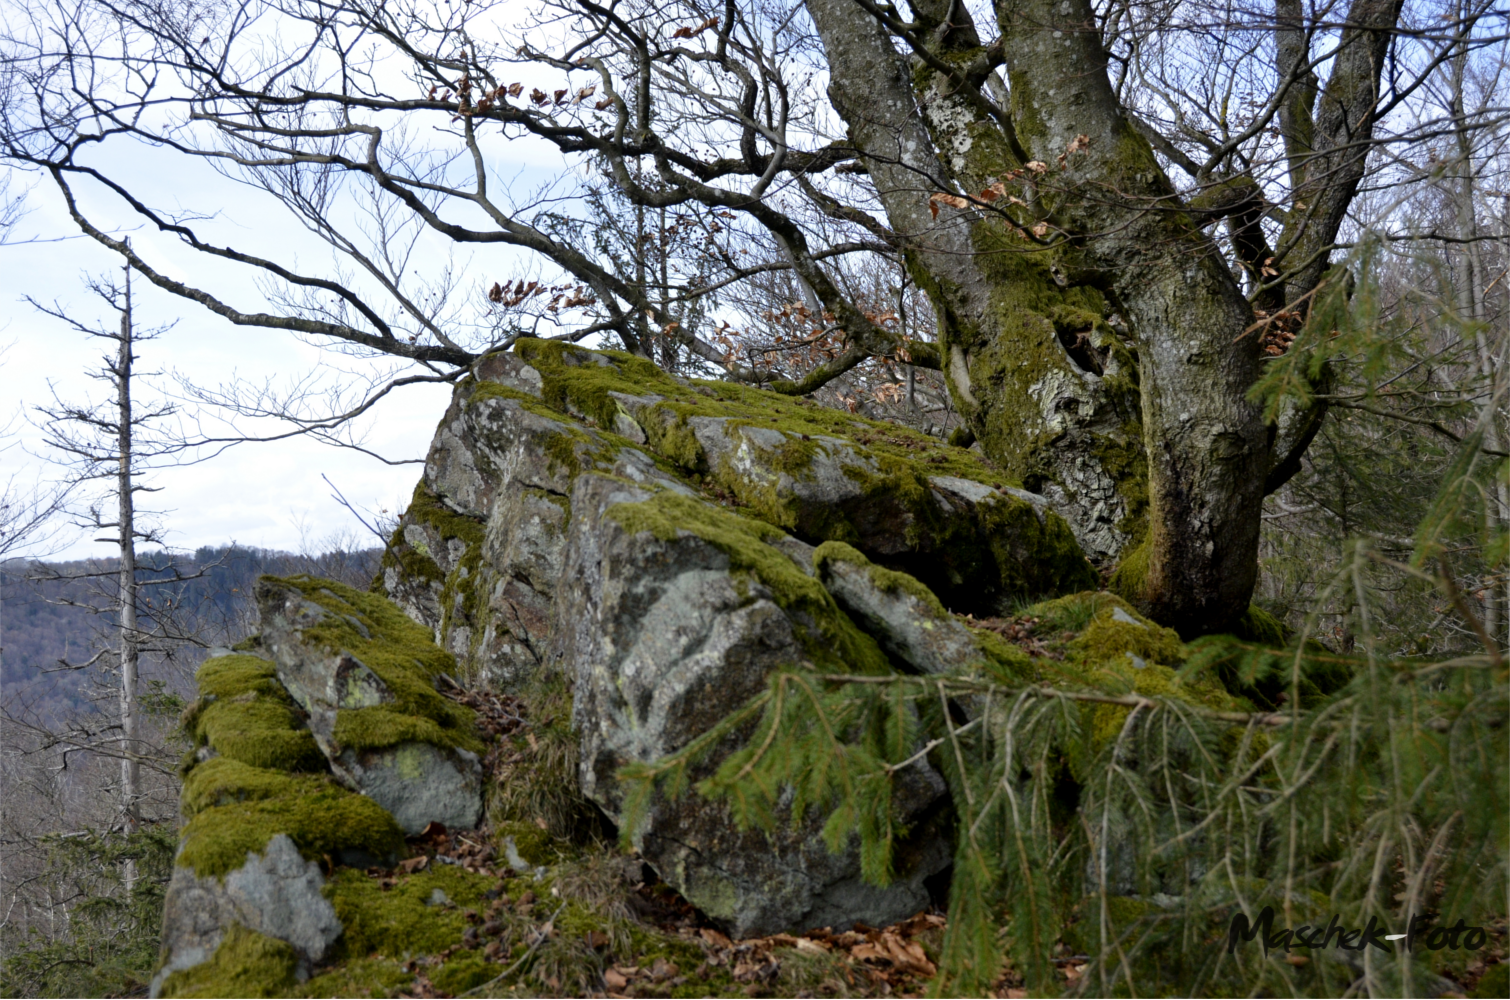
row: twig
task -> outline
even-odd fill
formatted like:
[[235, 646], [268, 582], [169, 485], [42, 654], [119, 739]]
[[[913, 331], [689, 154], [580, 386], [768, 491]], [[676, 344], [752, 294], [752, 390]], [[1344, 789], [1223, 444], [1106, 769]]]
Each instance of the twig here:
[[548, 939], [554, 927], [554, 922], [566, 905], [564, 900], [543, 927], [537, 939], [521, 957], [496, 977], [459, 995], [461, 997], [471, 996], [498, 983], [521, 968], [538, 950], [542, 943]]

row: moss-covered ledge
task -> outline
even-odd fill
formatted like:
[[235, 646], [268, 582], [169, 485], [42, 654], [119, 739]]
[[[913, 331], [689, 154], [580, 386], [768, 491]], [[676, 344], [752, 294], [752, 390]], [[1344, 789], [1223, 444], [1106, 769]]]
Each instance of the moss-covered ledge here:
[[472, 711], [439, 694], [436, 685], [442, 675], [454, 675], [457, 669], [455, 657], [435, 645], [431, 633], [382, 596], [363, 592], [337, 582], [300, 575], [286, 578], [264, 577], [258, 583], [258, 600], [265, 601], [277, 591], [293, 591], [325, 613], [291, 625], [304, 645], [336, 657], [348, 653], [374, 674], [385, 689], [378, 704], [360, 704], [363, 699], [349, 691], [342, 691], [332, 736], [340, 750], [379, 750], [414, 740], [479, 753], [484, 749], [473, 725]]
[[254, 655], [238, 654], [207, 659], [196, 675], [200, 695], [186, 711], [183, 726], [196, 746], [184, 761], [181, 806], [186, 822], [176, 863], [203, 878], [220, 878], [245, 864], [248, 854], [263, 851], [274, 836], [286, 833], [306, 859], [341, 858], [377, 860], [396, 856], [403, 848], [403, 836], [390, 814], [371, 800], [337, 785], [297, 706], [277, 678], [273, 663]]
[[1017, 491], [1022, 484], [988, 463], [975, 451], [950, 445], [911, 429], [820, 406], [810, 401], [729, 382], [675, 378], [643, 359], [615, 351], [589, 351], [561, 343], [524, 339], [514, 350], [540, 376], [540, 398], [508, 385], [479, 381], [466, 389], [469, 407], [482, 398], [505, 397], [532, 412], [568, 421], [556, 462], [573, 476], [613, 456], [599, 453], [633, 446], [650, 453], [660, 470], [691, 486], [727, 499], [746, 514], [816, 545], [831, 540], [853, 544], [873, 560], [918, 577], [956, 610], [986, 611], [992, 602], [1057, 594], [1095, 586], [1096, 577], [1065, 520]]

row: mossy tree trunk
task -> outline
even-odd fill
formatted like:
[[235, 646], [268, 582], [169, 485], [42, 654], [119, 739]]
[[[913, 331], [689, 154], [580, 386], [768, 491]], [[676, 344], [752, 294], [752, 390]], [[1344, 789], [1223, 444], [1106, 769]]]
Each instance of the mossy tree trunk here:
[[[959, 405], [988, 454], [1058, 503], [1091, 556], [1124, 565], [1117, 582], [1155, 618], [1188, 634], [1222, 629], [1246, 610], [1255, 581], [1260, 508], [1272, 471], [1308, 442], [1317, 414], [1301, 414], [1286, 437], [1247, 396], [1259, 373], [1260, 348], [1241, 270], [1259, 273], [1271, 255], [1252, 217], [1252, 180], [1208, 185], [1195, 205], [1181, 198], [1110, 84], [1101, 35], [1089, 0], [996, 0], [1001, 41], [986, 48], [964, 8], [950, 0], [914, 0], [909, 25], [866, 0], [807, 0], [832, 69], [830, 95], [864, 158], [913, 276], [930, 293], [940, 319], [940, 359]], [[1301, 87], [1285, 122], [1305, 134], [1292, 160], [1315, 171], [1321, 158], [1331, 178], [1311, 201], [1312, 217], [1292, 238], [1317, 258], [1291, 279], [1314, 287], [1361, 172], [1364, 152], [1318, 154], [1341, 131], [1355, 146], [1370, 125], [1356, 98], [1377, 92], [1377, 42], [1398, 13], [1398, 3], [1356, 1], [1357, 14], [1381, 30], [1344, 49], [1313, 121], [1314, 90]], [[1225, 217], [1239, 233], [1232, 243], [1243, 260], [1229, 261], [1207, 230]]]

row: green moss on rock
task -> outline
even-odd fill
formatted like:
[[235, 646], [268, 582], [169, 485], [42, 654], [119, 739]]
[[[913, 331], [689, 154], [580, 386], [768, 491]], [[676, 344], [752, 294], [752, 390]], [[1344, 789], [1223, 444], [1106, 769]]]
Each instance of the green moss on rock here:
[[945, 618], [949, 615], [935, 594], [913, 576], [877, 565], [852, 546], [841, 541], [828, 541], [817, 547], [813, 555], [814, 568], [820, 572], [824, 564], [831, 561], [840, 561], [859, 566], [865, 569], [872, 584], [885, 593], [905, 593], [915, 598], [936, 618]]
[[662, 541], [672, 540], [683, 532], [701, 538], [729, 557], [732, 571], [748, 573], [769, 589], [778, 605], [812, 627], [810, 631], [799, 624], [799, 639], [815, 663], [859, 672], [882, 673], [890, 669], [876, 642], [855, 626], [818, 581], [804, 573], [787, 556], [767, 543], [781, 537], [783, 533], [766, 523], [743, 517], [667, 490], [642, 503], [613, 505], [606, 514], [630, 533], [649, 532]]
[[[736, 499], [749, 515], [814, 543], [842, 541], [867, 547], [864, 540], [878, 532], [903, 538], [915, 552], [878, 558], [925, 581], [947, 604], [983, 610], [971, 601], [991, 602], [1001, 596], [1039, 596], [1094, 586], [1096, 578], [1067, 525], [1057, 514], [1040, 515], [1030, 504], [1002, 495], [971, 517], [940, 505], [930, 479], [951, 476], [994, 488], [1021, 485], [974, 454], [913, 430], [816, 405], [806, 400], [732, 382], [675, 379], [646, 360], [616, 351], [589, 351], [561, 343], [523, 339], [514, 350], [541, 375], [543, 401], [502, 385], [497, 390], [524, 405], [577, 415], [598, 427], [597, 437], [566, 431], [551, 438], [547, 448], [552, 468], [576, 475], [589, 460], [600, 464], [605, 455], [589, 455], [583, 448], [626, 444], [611, 432], [630, 419], [646, 434], [646, 450], [670, 473], [693, 484], [710, 484]], [[788, 487], [814, 479], [814, 462], [821, 452], [830, 456], [857, 492], [841, 503], [817, 502]], [[692, 426], [699, 419], [717, 420], [736, 451], [705, 450]], [[756, 452], [756, 469], [747, 469], [733, 454]], [[878, 528], [878, 519], [897, 524], [894, 534]], [[480, 382], [472, 398], [486, 393]]]
[[320, 623], [301, 629], [304, 641], [333, 653], [348, 652], [370, 668], [387, 688], [393, 700], [377, 708], [343, 709], [337, 713], [336, 740], [346, 747], [377, 750], [419, 738], [438, 746], [456, 747], [480, 754], [484, 747], [474, 731], [472, 711], [440, 695], [434, 686], [439, 675], [457, 672], [455, 657], [434, 644], [430, 631], [409, 618], [396, 605], [381, 596], [361, 592], [342, 584], [301, 575], [287, 578], [263, 577], [264, 584], [293, 588], [329, 613]]
[[1289, 642], [1290, 630], [1275, 616], [1254, 604], [1250, 604], [1235, 626], [1234, 633], [1237, 638], [1281, 648]]
[[199, 877], [222, 877], [245, 864], [248, 853], [261, 853], [274, 836], [286, 833], [307, 859], [359, 856], [377, 859], [397, 857], [403, 850], [403, 835], [390, 813], [369, 798], [347, 791], [326, 775], [292, 775], [217, 758], [195, 768], [184, 783], [183, 802], [191, 818], [185, 827], [177, 865], [192, 869]]
[[186, 711], [182, 728], [196, 747], [212, 747], [218, 754], [253, 766], [284, 771], [325, 771], [325, 759], [300, 717], [293, 702], [276, 677], [273, 663], [254, 655], [239, 654], [208, 659], [196, 674], [200, 696]]
[[291, 945], [238, 924], [232, 924], [226, 930], [220, 943], [209, 960], [169, 975], [164, 981], [161, 992], [162, 997], [188, 998], [201, 997], [238, 997], [257, 998], [285, 996], [298, 985], [298, 956]]
[[1097, 613], [1082, 634], [1068, 644], [1068, 653], [1086, 662], [1100, 662], [1132, 654], [1145, 660], [1166, 665], [1177, 664], [1182, 658], [1182, 643], [1174, 630], [1157, 625], [1118, 602], [1115, 606]]

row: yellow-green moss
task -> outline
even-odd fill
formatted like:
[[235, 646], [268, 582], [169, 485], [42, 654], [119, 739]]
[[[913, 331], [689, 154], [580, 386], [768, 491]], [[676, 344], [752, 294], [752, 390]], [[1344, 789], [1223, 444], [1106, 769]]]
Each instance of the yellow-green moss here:
[[543, 828], [532, 822], [512, 820], [496, 822], [493, 826], [493, 840], [502, 858], [505, 839], [512, 839], [520, 858], [533, 866], [558, 864], [564, 855], [564, 849], [569, 846], [553, 837]]
[[484, 749], [473, 728], [474, 715], [469, 709], [439, 695], [434, 684], [441, 673], [454, 674], [457, 669], [455, 657], [436, 646], [429, 631], [405, 615], [396, 605], [380, 596], [359, 591], [338, 583], [300, 575], [286, 578], [264, 577], [269, 584], [291, 587], [329, 613], [320, 623], [301, 630], [305, 641], [334, 653], [347, 651], [376, 673], [394, 698], [377, 709], [339, 710], [336, 723], [336, 741], [345, 749], [378, 749], [419, 738], [439, 746], [457, 747], [480, 753]]
[[403, 849], [403, 834], [389, 813], [370, 799], [341, 788], [324, 775], [290, 775], [231, 762], [212, 760], [194, 769], [185, 784], [184, 802], [196, 808], [185, 828], [177, 865], [190, 868], [201, 877], [221, 877], [245, 864], [248, 852], [261, 853], [273, 836], [286, 833], [307, 859], [361, 854], [376, 859], [397, 857]]
[[1290, 631], [1278, 618], [1254, 604], [1251, 603], [1234, 628], [1234, 634], [1240, 639], [1282, 648], [1289, 642]]
[[814, 579], [802, 572], [788, 557], [767, 543], [780, 537], [782, 533], [766, 523], [740, 516], [667, 490], [642, 503], [613, 505], [606, 514], [631, 533], [649, 532], [662, 541], [670, 541], [683, 532], [700, 537], [729, 557], [732, 571], [750, 573], [769, 589], [778, 605], [812, 625], [814, 632], [798, 624], [799, 638], [814, 663], [834, 668], [871, 673], [888, 672], [888, 663], [873, 639], [859, 630], [837, 606], [830, 594]]
[[409, 511], [414, 511], [414, 517], [434, 509], [439, 502], [426, 487], [423, 478], [416, 486], [405, 514], [391, 536], [382, 557], [379, 570], [370, 589], [375, 592], [384, 592], [385, 570], [396, 569], [409, 584], [423, 586], [430, 583], [443, 583], [446, 575], [424, 544], [411, 544], [405, 536], [405, 528], [411, 520]]
[[256, 767], [288, 771], [325, 771], [326, 762], [311, 734], [303, 724], [289, 696], [277, 679], [273, 663], [253, 655], [233, 655], [207, 659], [196, 675], [200, 696], [185, 713], [183, 728], [196, 747], [209, 746], [221, 755]]
[[[812, 443], [801, 438], [827, 436], [849, 440], [875, 455], [922, 463], [929, 475], [951, 475], [994, 485], [1014, 485], [970, 452], [949, 448], [935, 438], [910, 429], [811, 404], [798, 398], [731, 382], [675, 379], [650, 362], [616, 350], [589, 352], [560, 343], [521, 339], [515, 351], [542, 374], [544, 402], [560, 412], [579, 411], [609, 430], [623, 409], [609, 392], [638, 396], [652, 394], [665, 397], [638, 420], [656, 452], [691, 472], [702, 471], [705, 460], [685, 421], [694, 416], [730, 418], [735, 426], [743, 424], [779, 430], [788, 436], [787, 451], [800, 472], [802, 455], [811, 455]], [[592, 352], [607, 358], [613, 365], [601, 365], [588, 358]]]
[[[926, 578], [934, 589], [954, 587], [947, 604], [987, 592], [1023, 596], [1056, 593], [1094, 585], [1095, 577], [1063, 519], [1051, 513], [1041, 524], [1031, 505], [1006, 499], [985, 506], [979, 525], [940, 510], [928, 479], [950, 475], [990, 486], [1021, 485], [969, 452], [905, 427], [870, 420], [771, 391], [729, 382], [675, 379], [646, 360], [616, 351], [589, 352], [566, 344], [524, 339], [515, 347], [518, 354], [541, 373], [543, 404], [560, 414], [576, 413], [597, 424], [605, 441], [619, 443], [611, 431], [627, 412], [613, 394], [662, 397], [640, 408], [634, 419], [646, 435], [648, 452], [677, 476], [695, 481], [710, 480], [737, 498], [747, 514], [812, 541], [859, 541], [860, 535], [851, 515], [879, 501], [905, 510], [907, 541], [916, 546], [927, 536], [930, 555], [896, 567]], [[827, 439], [843, 441], [867, 460], [843, 469], [863, 494], [850, 505], [806, 503], [781, 491], [777, 479], [751, 475], [724, 462], [712, 464], [690, 427], [697, 417], [724, 419], [725, 434], [737, 435], [743, 426], [779, 432], [779, 444], [758, 447], [768, 468], [800, 480], [810, 477], [813, 459]], [[583, 467], [585, 435], [566, 432], [551, 439], [547, 448], [552, 465], [574, 475]], [[538, 408], [542, 403], [501, 385], [493, 391], [480, 382], [471, 394], [503, 395]]]
[[319, 782], [302, 784], [297, 776], [276, 770], [251, 765], [229, 757], [215, 757], [196, 766], [185, 780], [180, 798], [181, 811], [188, 819], [208, 808], [245, 801], [253, 801], [295, 794], [302, 788], [324, 786]]
[[1121, 559], [1111, 576], [1109, 583], [1111, 590], [1127, 600], [1136, 602], [1143, 599], [1149, 566], [1150, 545], [1146, 536], [1144, 540], [1124, 551]]
[[231, 924], [210, 959], [188, 969], [171, 973], [163, 982], [161, 996], [175, 998], [208, 997], [239, 997], [256, 998], [284, 996], [298, 985], [298, 956], [291, 945], [238, 924]]
[[261, 656], [240, 653], [207, 659], [196, 672], [195, 679], [200, 695], [224, 699], [247, 694], [267, 695], [286, 700], [288, 696], [278, 681], [273, 662]]
[[[1129, 609], [1119, 602], [1117, 606], [1098, 612], [1081, 635], [1069, 643], [1067, 649], [1070, 655], [1087, 662], [1102, 662], [1131, 653], [1147, 661], [1169, 665], [1180, 663], [1182, 646], [1178, 632], [1158, 625]], [[1120, 620], [1115, 616], [1118, 610], [1128, 617], [1133, 618], [1134, 622]]]
[[[339, 869], [330, 877], [325, 892], [345, 930], [337, 946], [337, 957], [362, 958], [373, 954], [401, 960], [439, 952], [459, 942], [467, 923], [464, 915], [467, 910], [481, 911], [486, 908], [485, 892], [496, 884], [496, 879], [471, 873], [457, 866], [434, 864], [416, 875], [400, 876], [392, 887], [384, 890], [377, 881], [354, 869]], [[437, 889], [450, 905], [429, 905]]]
[[[1039, 620], [1038, 634], [1053, 643], [1056, 633], [1077, 633], [1062, 644], [1063, 659], [1041, 658], [1030, 662], [1034, 679], [1053, 687], [1112, 695], [1138, 694], [1153, 698], [1167, 698], [1218, 711], [1246, 711], [1252, 706], [1232, 694], [1211, 674], [1186, 675], [1176, 672], [1189, 652], [1175, 631], [1159, 626], [1137, 612], [1124, 598], [1105, 591], [1082, 592], [1034, 605], [1024, 611]], [[1089, 739], [1070, 762], [1072, 774], [1082, 777], [1091, 755], [1117, 737], [1131, 710], [1122, 706], [1082, 702], [1081, 718]]]
[[1082, 632], [1099, 612], [1111, 607], [1120, 607], [1131, 614], [1136, 614], [1128, 602], [1108, 591], [1081, 591], [1031, 605], [1023, 609], [1023, 614], [1039, 620], [1037, 631], [1040, 635], [1056, 632]]
[[999, 679], [1008, 684], [1019, 684], [1026, 680], [1035, 680], [1034, 662], [1025, 651], [987, 630], [972, 628], [972, 632], [980, 648], [985, 662]]

